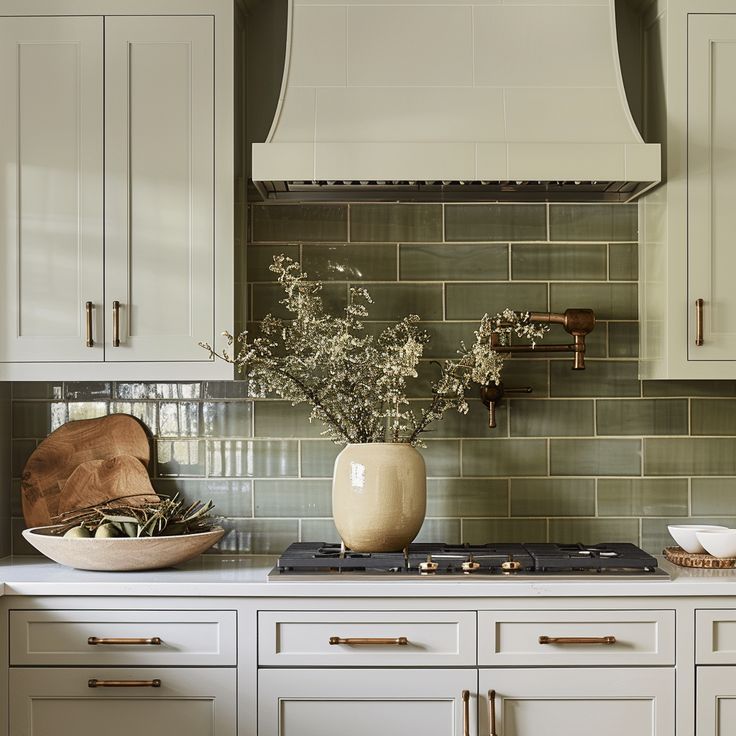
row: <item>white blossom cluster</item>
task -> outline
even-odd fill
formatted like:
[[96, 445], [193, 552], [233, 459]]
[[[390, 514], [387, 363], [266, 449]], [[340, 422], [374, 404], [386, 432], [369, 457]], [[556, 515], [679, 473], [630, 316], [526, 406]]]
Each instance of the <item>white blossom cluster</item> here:
[[268, 314], [261, 323], [261, 334], [251, 340], [246, 331], [237, 337], [223, 332], [230, 348], [219, 353], [209, 344], [201, 344], [211, 354], [233, 364], [247, 374], [252, 393], [263, 396], [274, 394], [295, 404], [306, 403], [311, 406], [310, 421], [317, 420], [325, 425], [324, 434], [337, 443], [406, 442], [416, 446], [422, 444], [420, 436], [450, 408], [467, 414], [468, 406], [465, 395], [471, 384], [499, 383], [504, 360], [508, 355], [491, 348], [491, 335], [496, 332], [504, 346], [512, 334], [535, 343], [548, 330], [547, 326], [531, 322], [528, 313], [519, 314], [508, 309], [492, 317], [484, 316], [469, 348], [462, 343], [457, 358], [438, 363], [439, 376], [432, 386], [432, 401], [419, 414], [411, 409], [407, 396], [407, 380], [418, 378], [417, 368], [430, 335], [419, 328], [420, 316], [409, 315], [374, 334], [364, 323], [372, 300], [365, 288], [350, 288], [347, 307], [337, 316], [327, 312], [321, 295], [322, 283], [310, 280], [298, 262], [280, 254], [271, 267], [286, 294], [282, 303], [291, 318], [281, 319]]

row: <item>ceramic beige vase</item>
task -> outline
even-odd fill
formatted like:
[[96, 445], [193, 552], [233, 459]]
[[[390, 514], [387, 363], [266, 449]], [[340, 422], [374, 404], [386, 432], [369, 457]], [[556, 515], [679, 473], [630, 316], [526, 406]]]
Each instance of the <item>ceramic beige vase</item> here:
[[411, 445], [403, 443], [348, 444], [336, 458], [334, 469], [332, 503], [334, 521], [343, 543], [353, 551], [370, 552], [400, 551], [414, 539], [422, 526], [426, 510], [426, 468], [422, 455]]

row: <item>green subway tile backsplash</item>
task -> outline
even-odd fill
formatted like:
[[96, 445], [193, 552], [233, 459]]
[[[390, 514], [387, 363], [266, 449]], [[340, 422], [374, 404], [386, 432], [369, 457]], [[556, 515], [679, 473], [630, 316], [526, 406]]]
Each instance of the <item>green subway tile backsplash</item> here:
[[[503, 378], [506, 388], [532, 387], [531, 394], [510, 394], [498, 408], [497, 429], [489, 429], [487, 411], [472, 388], [468, 415], [451, 414], [428, 435], [424, 455], [428, 471], [427, 519], [418, 538], [475, 543], [494, 541], [633, 541], [656, 553], [669, 543], [666, 524], [693, 518], [736, 525], [736, 381], [638, 381], [636, 205], [488, 203], [476, 204], [265, 204], [251, 206], [250, 241], [246, 254], [250, 320], [259, 320], [268, 312], [284, 313], [270, 264], [280, 252], [302, 262], [311, 276], [327, 281], [323, 294], [331, 310], [344, 307], [349, 284], [366, 285], [373, 298], [367, 330], [376, 335], [389, 321], [415, 311], [431, 336], [409, 396], [418, 405], [425, 401], [438, 368], [431, 361], [454, 357], [461, 340], [471, 342], [480, 316], [507, 307], [540, 311], [589, 306], [597, 311], [598, 324], [587, 340], [587, 370], [572, 372], [570, 355], [538, 353], [515, 356], [506, 363]], [[47, 382], [13, 383], [12, 539], [16, 553], [31, 552], [21, 539], [20, 477], [26, 460], [41, 439], [68, 420], [124, 411], [142, 419], [156, 439], [152, 473], [154, 487], [165, 494], [179, 492], [187, 499], [213, 499], [228, 531], [216, 553], [277, 553], [294, 540], [339, 541], [331, 516], [331, 475], [338, 447], [321, 437], [322, 426], [308, 422], [309, 409], [272, 398], [251, 398], [246, 381], [186, 382]], [[539, 344], [568, 343], [571, 337], [557, 326]]]

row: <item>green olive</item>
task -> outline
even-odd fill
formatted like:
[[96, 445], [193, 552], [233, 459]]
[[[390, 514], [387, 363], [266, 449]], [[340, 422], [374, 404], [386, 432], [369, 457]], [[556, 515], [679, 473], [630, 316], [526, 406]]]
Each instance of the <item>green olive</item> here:
[[71, 538], [88, 538], [92, 536], [90, 532], [86, 527], [82, 526], [77, 526], [79, 527], [74, 527], [68, 530], [63, 536]]
[[111, 523], [105, 523], [98, 527], [94, 534], [95, 538], [110, 538], [119, 536], [119, 533], [116, 527]]

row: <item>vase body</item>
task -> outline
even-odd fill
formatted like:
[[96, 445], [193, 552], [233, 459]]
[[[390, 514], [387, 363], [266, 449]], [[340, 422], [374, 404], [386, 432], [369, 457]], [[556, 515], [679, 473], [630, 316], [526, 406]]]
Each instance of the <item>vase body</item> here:
[[345, 546], [357, 552], [385, 552], [402, 550], [416, 537], [423, 523], [426, 511], [426, 469], [423, 457], [413, 446], [403, 443], [348, 444], [336, 458], [333, 477], [332, 508], [335, 525]]

